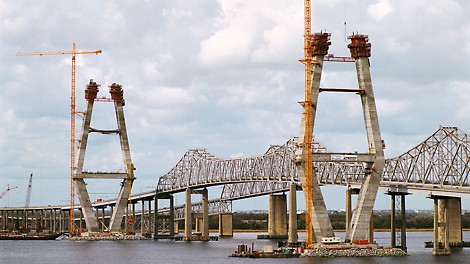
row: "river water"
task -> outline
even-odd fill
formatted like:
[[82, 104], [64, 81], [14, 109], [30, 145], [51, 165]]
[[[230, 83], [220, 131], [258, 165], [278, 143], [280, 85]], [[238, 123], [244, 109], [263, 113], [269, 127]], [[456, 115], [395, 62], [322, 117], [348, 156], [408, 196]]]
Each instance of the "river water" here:
[[[128, 264], [161, 263], [165, 264], [180, 263], [263, 263], [362, 263], [370, 264], [405, 263], [415, 264], [426, 263], [453, 263], [457, 264], [470, 263], [470, 248], [456, 250], [449, 256], [434, 257], [431, 249], [424, 249], [424, 241], [432, 241], [432, 232], [409, 232], [407, 235], [408, 257], [380, 257], [358, 258], [310, 258], [288, 259], [257, 259], [233, 258], [227, 256], [236, 249], [238, 244], [246, 244], [250, 247], [255, 242], [255, 249], [260, 249], [265, 245], [272, 245], [274, 249], [278, 243], [273, 241], [256, 239], [257, 233], [235, 233], [233, 238], [222, 238], [218, 241], [204, 242], [178, 242], [166, 240], [126, 241], [70, 241], [66, 240], [56, 241], [0, 241], [0, 264], [18, 263], [51, 264], [57, 263], [86, 264], [90, 263], [111, 264]], [[375, 237], [377, 242], [381, 245], [390, 245], [390, 234], [386, 232], [376, 232]], [[464, 232], [464, 240], [469, 240], [470, 232]], [[339, 237], [344, 237], [344, 233], [337, 233]], [[304, 234], [300, 233], [298, 237], [303, 238]]]

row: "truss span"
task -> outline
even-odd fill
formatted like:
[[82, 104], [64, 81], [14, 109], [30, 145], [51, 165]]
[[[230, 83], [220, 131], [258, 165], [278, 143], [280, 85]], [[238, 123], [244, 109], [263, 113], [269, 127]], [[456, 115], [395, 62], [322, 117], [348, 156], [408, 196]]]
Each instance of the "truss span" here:
[[[268, 194], [287, 190], [292, 182], [300, 184], [294, 162], [297, 138], [291, 138], [285, 144], [272, 146], [262, 155], [254, 157], [247, 157], [231, 159], [220, 159], [203, 149], [189, 150], [177, 164], [166, 174], [159, 179], [157, 192], [161, 193], [165, 192], [170, 193], [179, 192], [187, 188], [199, 188], [217, 185], [223, 185], [221, 200], [233, 200]], [[468, 135], [456, 127], [440, 127], [437, 131], [420, 144], [400, 156], [386, 160], [381, 187], [402, 186], [412, 189], [449, 191], [461, 193], [470, 193], [470, 183], [468, 178], [470, 171], [470, 140]], [[314, 163], [319, 183], [325, 185], [361, 185], [364, 175], [364, 167], [362, 163], [352, 162], [339, 163], [333, 162]], [[313, 152], [327, 152], [324, 147], [314, 139]]]
[[181, 191], [187, 188], [195, 188], [246, 182], [288, 182], [297, 181], [296, 169], [293, 161], [295, 149], [295, 139], [291, 139], [285, 144], [272, 146], [262, 155], [252, 157], [248, 157], [229, 159], [221, 159], [214, 156], [204, 149], [195, 149], [187, 151], [178, 163], [166, 174], [159, 179], [157, 188], [157, 192], [167, 192], [171, 193]]

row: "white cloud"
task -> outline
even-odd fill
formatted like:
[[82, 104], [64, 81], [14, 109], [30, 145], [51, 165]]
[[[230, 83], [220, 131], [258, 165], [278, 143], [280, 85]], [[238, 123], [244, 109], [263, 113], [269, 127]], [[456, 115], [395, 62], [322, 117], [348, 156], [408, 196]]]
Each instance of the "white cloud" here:
[[[154, 182], [177, 162], [188, 148], [202, 147], [222, 157], [263, 153], [272, 144], [283, 144], [289, 137], [298, 135], [301, 110], [297, 102], [304, 100], [303, 65], [297, 61], [303, 54], [303, 2], [287, 0], [253, 0], [147, 1], [136, 4], [131, 1], [95, 1], [85, 0], [81, 2], [43, 1], [28, 6], [22, 1], [0, 1], [0, 124], [1, 174], [7, 182], [27, 186], [29, 171], [35, 170], [37, 188], [44, 193], [32, 198], [39, 204], [55, 204], [68, 198], [68, 183], [70, 56], [28, 58], [15, 56], [16, 51], [69, 50], [72, 42], [76, 40], [79, 50], [102, 49], [103, 53], [97, 56], [79, 56], [77, 62], [77, 102], [82, 110], [84, 88], [91, 77], [102, 85], [102, 93], [107, 95], [107, 86], [114, 82], [122, 84], [125, 90], [126, 104], [125, 111], [131, 148], [138, 170], [136, 190]], [[313, 32], [326, 29], [333, 34], [330, 52], [339, 56], [349, 54], [345, 44], [343, 22], [348, 21], [348, 32], [354, 30], [369, 35], [372, 45], [371, 69], [382, 133], [387, 136], [387, 150], [397, 154], [432, 133], [439, 124], [455, 125], [470, 132], [468, 114], [470, 54], [470, 17], [463, 12], [470, 9], [470, 1], [423, 0], [409, 1], [403, 0], [327, 1], [313, 2]], [[358, 95], [321, 94], [315, 127], [323, 143], [334, 150], [360, 148], [364, 140], [361, 105]], [[358, 87], [354, 64], [325, 63], [321, 87]], [[97, 127], [116, 125], [111, 103], [95, 108]], [[98, 139], [94, 154], [102, 156], [109, 141]], [[45, 163], [36, 154], [48, 149], [47, 157], [54, 160], [54, 164]], [[117, 152], [106, 159], [114, 166], [122, 160]], [[55, 196], [43, 194], [54, 187]], [[24, 187], [14, 199], [25, 196]]]
[[463, 12], [462, 7], [457, 1], [451, 0], [441, 0], [439, 1], [432, 1], [431, 3], [427, 3], [425, 6], [425, 10], [430, 14], [436, 16], [447, 16], [450, 14], [459, 14]]
[[408, 41], [400, 41], [395, 38], [397, 37], [390, 37], [386, 39], [386, 43], [387, 47], [386, 47], [390, 53], [392, 53], [395, 55], [402, 55], [406, 53], [412, 49], [413, 45]]
[[408, 111], [410, 107], [410, 103], [405, 100], [400, 100], [380, 99], [376, 99], [377, 110], [379, 114], [379, 117], [388, 117], [399, 116]]
[[368, 6], [367, 10], [370, 16], [374, 19], [378, 21], [382, 20], [383, 19], [392, 12], [393, 12], [395, 8], [393, 6], [390, 2], [390, 0], [379, 0], [374, 4], [372, 4]]

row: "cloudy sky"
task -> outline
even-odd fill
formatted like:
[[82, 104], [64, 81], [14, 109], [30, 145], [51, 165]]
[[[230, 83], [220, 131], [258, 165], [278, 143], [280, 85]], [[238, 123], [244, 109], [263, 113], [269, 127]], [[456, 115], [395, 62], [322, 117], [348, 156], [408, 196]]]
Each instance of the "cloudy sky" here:
[[[0, 0], [0, 192], [8, 185], [19, 187], [0, 200], [0, 206], [24, 206], [29, 174], [34, 173], [31, 205], [66, 204], [69, 198], [69, 112], [71, 73], [71, 56], [17, 57], [16, 52], [70, 50], [74, 41], [80, 51], [103, 50], [103, 54], [77, 56], [77, 110], [84, 110], [84, 89], [90, 78], [101, 84], [101, 96], [107, 96], [107, 86], [115, 82], [124, 86], [126, 101], [125, 112], [133, 160], [137, 169], [134, 193], [151, 190], [160, 176], [170, 170], [189, 148], [206, 148], [215, 155], [226, 158], [261, 154], [272, 144], [281, 144], [298, 134], [302, 109], [297, 102], [303, 100], [303, 65], [297, 61], [303, 56], [303, 1], [281, 0], [108, 1]], [[372, 46], [371, 69], [382, 134], [387, 146], [386, 157], [399, 155], [418, 144], [442, 125], [456, 126], [470, 132], [470, 2], [465, 0], [315, 0], [312, 9], [312, 32], [324, 30], [333, 34], [330, 52], [338, 56], [348, 56], [346, 36], [356, 32], [369, 35]], [[314, 134], [322, 144], [334, 151], [364, 151], [367, 147], [359, 97], [353, 95], [321, 94]], [[117, 137], [92, 134], [90, 140], [84, 169], [114, 171], [123, 167]], [[321, 83], [323, 87], [357, 87], [354, 64], [326, 63]], [[116, 127], [112, 104], [96, 103], [92, 126], [96, 128], [111, 129]], [[114, 197], [119, 187], [118, 182], [90, 181], [89, 187], [92, 199]], [[329, 187], [323, 191], [330, 209], [344, 209], [344, 201], [334, 197], [335, 188]], [[255, 203], [237, 202], [233, 208], [240, 209], [267, 208], [267, 198], [257, 198]], [[423, 195], [416, 195], [415, 202], [408, 203], [410, 208], [432, 207]], [[378, 208], [389, 206], [382, 196], [377, 203]]]

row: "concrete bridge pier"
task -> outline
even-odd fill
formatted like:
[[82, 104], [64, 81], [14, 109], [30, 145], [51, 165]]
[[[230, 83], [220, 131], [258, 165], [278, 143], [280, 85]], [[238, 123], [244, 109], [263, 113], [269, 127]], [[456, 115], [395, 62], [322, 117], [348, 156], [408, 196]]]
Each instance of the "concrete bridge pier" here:
[[287, 236], [287, 203], [286, 194], [276, 195], [271, 194], [269, 197], [268, 220], [268, 234], [270, 237], [275, 236]]
[[461, 212], [461, 197], [450, 197], [434, 195], [428, 197], [434, 200], [434, 224], [433, 255], [450, 255], [450, 244], [462, 244]]
[[209, 237], [209, 217], [208, 196], [208, 191], [205, 187], [203, 190], [193, 190], [192, 193], [199, 194], [203, 195], [202, 196], [202, 200], [201, 207], [202, 205], [201, 211], [202, 209], [201, 217], [198, 217], [198, 219], [196, 223], [196, 227], [200, 227], [195, 231], [200, 232], [201, 232], [201, 236], [208, 239]]
[[191, 240], [192, 236], [193, 217], [194, 217], [192, 210], [191, 194], [202, 194], [202, 213], [200, 216], [202, 217], [201, 232], [201, 236], [205, 238], [209, 239], [209, 219], [208, 196], [208, 191], [205, 187], [203, 190], [194, 190], [187, 188], [185, 192], [186, 199], [185, 200], [185, 227], [184, 240], [188, 241]]
[[289, 221], [288, 244], [294, 244], [298, 243], [298, 239], [297, 218], [297, 206], [296, 197], [297, 185], [293, 183], [290, 185], [289, 194]]
[[191, 238], [192, 236], [192, 211], [191, 198], [192, 190], [189, 188], [187, 188], [185, 192], [185, 217], [184, 221], [185, 225], [184, 234], [184, 239], [187, 240]]
[[[173, 239], [175, 234], [174, 215], [174, 196], [171, 194], [156, 194], [154, 198], [154, 231], [153, 235], [154, 239], [164, 238], [168, 238]], [[169, 199], [169, 210], [168, 214], [158, 214], [158, 199]], [[149, 215], [151, 211], [150, 203], [149, 204]], [[160, 229], [159, 223], [161, 222], [162, 224]], [[167, 229], [165, 224], [167, 221]]]
[[232, 213], [219, 213], [219, 237], [233, 237], [233, 226], [232, 221], [233, 217]]

